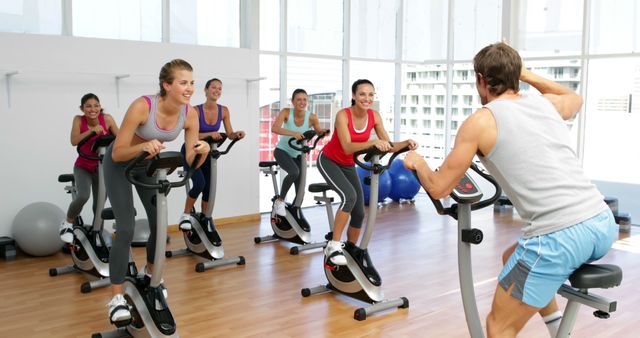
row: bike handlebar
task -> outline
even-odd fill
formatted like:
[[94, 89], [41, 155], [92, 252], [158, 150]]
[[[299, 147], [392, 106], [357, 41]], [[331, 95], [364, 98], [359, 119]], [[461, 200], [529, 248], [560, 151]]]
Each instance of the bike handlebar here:
[[[80, 141], [76, 147], [79, 156], [89, 160], [100, 160], [100, 156], [94, 156], [86, 153], [81, 149], [90, 139], [96, 135], [96, 131], [92, 131], [91, 133]], [[92, 152], [97, 152], [97, 147], [105, 147], [112, 143], [115, 139], [115, 136], [111, 134], [107, 135], [103, 135], [97, 138], [94, 143], [92, 147]]]
[[[142, 182], [136, 179], [131, 172], [137, 165], [148, 157], [150, 153], [143, 151], [125, 167], [125, 174], [128, 181], [137, 186], [149, 189], [168, 190], [168, 189], [185, 185], [187, 181], [193, 174], [195, 170], [195, 165], [199, 160], [201, 155], [197, 153], [189, 168], [189, 170], [182, 180], [175, 182], [169, 182], [169, 181], [153, 183], [153, 184]], [[167, 164], [173, 164], [173, 170], [174, 169], [182, 164], [182, 156], [180, 152], [170, 151], [166, 151], [158, 154], [152, 158], [147, 170], [147, 175], [152, 177], [153, 173], [148, 170], [153, 168], [153, 164], [160, 160], [160, 165]]]
[[[366, 170], [373, 171], [377, 173], [381, 173], [389, 168], [395, 158], [402, 153], [409, 151], [409, 146], [404, 147], [393, 153], [386, 165], [376, 164], [372, 165], [365, 163], [369, 161], [373, 156], [380, 155], [380, 158], [384, 157], [388, 152], [380, 151], [375, 145], [370, 147], [356, 152], [352, 155], [356, 164]], [[367, 154], [363, 157], [365, 162], [360, 161], [358, 156], [362, 154]], [[393, 147], [393, 142], [388, 143]]]
[[[289, 139], [288, 143], [291, 148], [298, 151], [305, 153], [309, 153], [311, 150], [315, 149], [319, 140], [330, 133], [327, 131], [318, 134], [315, 130], [308, 130], [303, 133], [304, 138], [298, 140], [293, 137]], [[311, 146], [302, 143], [311, 141], [316, 135], [317, 137]]]
[[[233, 145], [241, 139], [237, 139], [232, 140], [232, 142], [228, 144], [227, 148], [225, 150], [221, 151], [217, 149], [211, 149], [209, 155], [216, 159], [223, 155], [227, 154], [233, 146]], [[220, 140], [214, 140], [212, 136], [208, 136], [202, 140], [206, 142], [211, 146], [216, 143], [216, 147], [220, 147], [228, 138], [228, 135], [225, 133], [218, 133], [222, 136]]]
[[[502, 193], [502, 189], [494, 178], [490, 175], [482, 170], [474, 163], [470, 164], [470, 168], [477, 173], [483, 178], [493, 185], [495, 189], [494, 195], [487, 199], [477, 201], [471, 204], [471, 211], [478, 210], [486, 207], [492, 204], [500, 197]], [[446, 208], [443, 206], [441, 201], [432, 197], [427, 190], [427, 194], [431, 200], [435, 207], [439, 215], [448, 215], [456, 219], [458, 218], [458, 203], [455, 203]], [[417, 173], [413, 171], [414, 176], [418, 179]]]

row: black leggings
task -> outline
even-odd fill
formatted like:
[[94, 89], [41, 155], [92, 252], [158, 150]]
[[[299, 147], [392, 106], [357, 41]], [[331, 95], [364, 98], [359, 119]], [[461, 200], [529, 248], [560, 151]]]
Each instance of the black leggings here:
[[283, 180], [280, 192], [279, 197], [284, 200], [292, 184], [295, 184], [296, 192], [296, 197], [299, 188], [300, 182], [300, 173], [302, 169], [301, 166], [301, 155], [293, 159], [286, 151], [275, 147], [274, 153], [274, 157], [276, 161], [281, 168], [286, 171], [288, 175]]
[[[211, 161], [211, 157], [209, 155], [199, 168], [195, 169], [193, 174], [191, 177], [192, 187], [188, 192], [188, 196], [196, 200], [202, 192], [202, 201], [208, 202], [209, 198], [211, 179], [210, 180]], [[183, 158], [183, 167], [185, 172], [189, 170], [190, 166], [186, 162], [186, 158], [185, 145], [183, 144], [181, 151]]]
[[350, 213], [351, 217], [349, 225], [355, 228], [361, 228], [364, 218], [364, 196], [362, 188], [355, 166], [347, 166], [339, 164], [330, 159], [321, 152], [317, 161], [317, 165], [320, 172], [329, 186], [338, 193], [341, 199], [340, 209], [346, 213]]
[[91, 192], [93, 195], [93, 202], [92, 206], [94, 218], [97, 205], [98, 189], [99, 184], [98, 179], [98, 174], [97, 170], [92, 173], [85, 169], [80, 167], [74, 166], [73, 171], [76, 189], [76, 196], [70, 204], [67, 213], [67, 218], [73, 220], [81, 213], [83, 207], [89, 199]]
[[[113, 162], [112, 157], [112, 144], [107, 149], [103, 162], [106, 191], [114, 213], [117, 230], [109, 256], [109, 273], [112, 284], [123, 284], [125, 277], [129, 260], [130, 248], [134, 233], [135, 218], [132, 185], [125, 177], [125, 167], [130, 162]], [[146, 249], [148, 263], [153, 263], [155, 251], [156, 228], [157, 222], [156, 215], [155, 190], [135, 187], [145, 209], [149, 223], [150, 233]], [[132, 170], [133, 175], [140, 181], [147, 183], [155, 183], [155, 179], [146, 175], [146, 167], [149, 161], [144, 161]]]

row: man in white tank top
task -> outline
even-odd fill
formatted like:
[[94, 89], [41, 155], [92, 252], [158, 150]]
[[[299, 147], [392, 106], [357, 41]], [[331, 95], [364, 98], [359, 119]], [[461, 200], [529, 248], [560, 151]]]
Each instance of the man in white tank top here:
[[[457, 134], [454, 147], [438, 171], [433, 171], [419, 154], [412, 152], [405, 158], [405, 167], [416, 171], [422, 186], [435, 199], [448, 196], [469, 167], [476, 154], [508, 195], [524, 222], [523, 235], [516, 244], [507, 249], [503, 257], [504, 268], [499, 276], [491, 311], [487, 318], [487, 332], [489, 337], [514, 337], [536, 312], [540, 313], [552, 337], [556, 334], [560, 322], [561, 314], [555, 301], [555, 293], [572, 272], [582, 264], [601, 258], [609, 249], [617, 236], [617, 226], [599, 191], [584, 174], [570, 141], [570, 132], [564, 121], [572, 119], [582, 106], [583, 99], [570, 89], [535, 74], [523, 67], [521, 59], [516, 51], [503, 42], [484, 47], [474, 58], [477, 90], [484, 106], [469, 117], [461, 126]], [[538, 90], [543, 96], [519, 94], [519, 80], [527, 83]]]

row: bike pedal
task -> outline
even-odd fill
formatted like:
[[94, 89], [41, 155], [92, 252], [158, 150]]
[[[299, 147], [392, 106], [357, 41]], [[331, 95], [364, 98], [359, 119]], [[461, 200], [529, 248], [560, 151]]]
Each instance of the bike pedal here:
[[111, 324], [119, 328], [125, 327], [131, 324], [132, 320], [131, 318], [129, 319], [120, 321], [116, 321], [116, 322], [111, 321]]
[[324, 264], [325, 268], [330, 269], [328, 270], [334, 271], [338, 270], [339, 267], [336, 265], [335, 265], [325, 262]]

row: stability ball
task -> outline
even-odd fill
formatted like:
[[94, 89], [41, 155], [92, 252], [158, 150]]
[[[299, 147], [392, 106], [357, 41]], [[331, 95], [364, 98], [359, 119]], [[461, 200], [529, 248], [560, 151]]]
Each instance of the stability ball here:
[[404, 167], [403, 161], [399, 159], [395, 159], [390, 167], [388, 171], [391, 178], [391, 190], [389, 196], [392, 200], [397, 201], [401, 199], [412, 200], [419, 191], [421, 186], [419, 182], [412, 172]]
[[19, 248], [24, 252], [30, 255], [37, 256], [46, 256], [54, 254], [61, 249], [63, 243], [59, 236], [59, 224], [65, 218], [65, 213], [57, 206], [51, 203], [45, 202], [36, 202], [28, 205], [21, 209], [15, 217], [12, 224], [12, 229], [13, 237]]
[[[382, 202], [388, 197], [391, 190], [391, 178], [388, 171], [384, 171], [379, 177], [378, 202]], [[365, 178], [371, 176], [371, 172], [362, 168], [358, 166], [357, 171], [363, 190], [364, 196], [364, 201], [365, 205], [369, 205], [370, 186], [367, 184], [365, 184]]]

